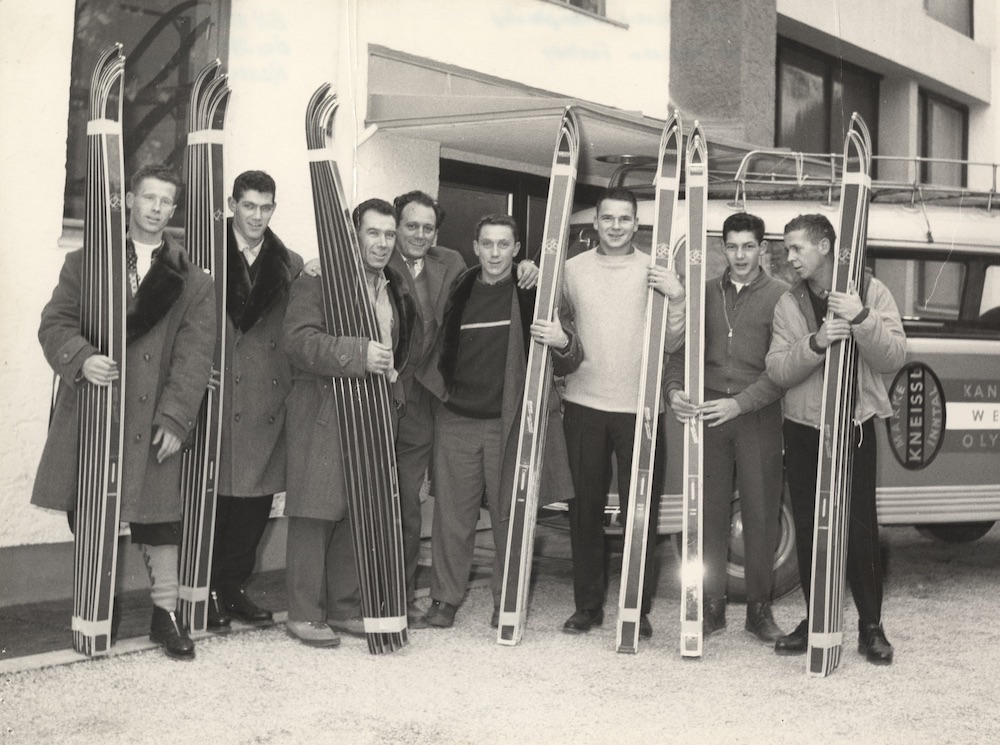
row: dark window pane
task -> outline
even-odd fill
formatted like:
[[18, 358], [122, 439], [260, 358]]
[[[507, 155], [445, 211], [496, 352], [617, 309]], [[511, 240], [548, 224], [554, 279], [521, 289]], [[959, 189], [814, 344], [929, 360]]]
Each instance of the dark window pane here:
[[825, 99], [825, 64], [820, 60], [793, 49], [781, 48], [779, 63], [779, 81], [780, 119], [777, 136], [779, 146], [807, 152], [823, 152], [827, 150], [826, 106]]
[[[967, 114], [965, 108], [922, 91], [920, 95], [920, 152], [923, 157], [950, 160], [962, 160], [966, 158]], [[933, 184], [959, 187], [965, 184], [965, 169], [961, 163], [932, 162], [922, 164], [922, 181]]]
[[446, 219], [439, 232], [438, 241], [440, 245], [460, 251], [469, 267], [478, 263], [473, 250], [474, 233], [476, 225], [481, 218], [489, 214], [509, 214], [510, 193], [461, 185], [446, 184], [442, 183], [439, 189], [438, 199], [446, 214]]
[[[94, 65], [101, 51], [116, 42], [122, 42], [127, 60], [124, 79], [123, 128], [126, 177], [143, 165], [156, 162], [167, 163], [183, 174], [187, 127], [188, 100], [193, 79], [205, 65], [216, 58], [225, 61], [228, 55], [228, 21], [230, 13], [230, 0], [77, 0], [72, 63], [64, 218], [83, 219], [87, 148], [86, 137], [89, 89]], [[177, 226], [183, 223], [183, 198], [173, 222]]]
[[[877, 136], [878, 104], [878, 85], [872, 75], [853, 68], [845, 67], [838, 71], [833, 87], [833, 94], [831, 110], [831, 137], [830, 148], [832, 152], [841, 152], [852, 113], [859, 113], [866, 123], [873, 138]], [[873, 143], [873, 149], [877, 150], [877, 143]]]
[[930, 17], [952, 28], [962, 34], [971, 37], [973, 36], [973, 0], [924, 0], [924, 6], [927, 13]]

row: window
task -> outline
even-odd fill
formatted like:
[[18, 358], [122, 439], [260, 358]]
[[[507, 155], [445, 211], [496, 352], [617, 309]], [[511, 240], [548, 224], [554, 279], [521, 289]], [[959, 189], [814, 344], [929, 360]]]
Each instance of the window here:
[[[968, 110], [963, 106], [921, 89], [918, 98], [918, 129], [920, 157], [926, 158], [962, 161], [967, 160]], [[965, 187], [967, 179], [967, 167], [962, 163], [938, 162], [921, 162], [921, 179], [923, 183], [947, 186]]]
[[[154, 161], [168, 164], [184, 174], [188, 106], [191, 84], [202, 68], [216, 58], [226, 61], [228, 54], [228, 28], [231, 0], [77, 0], [73, 43], [64, 218], [80, 220], [84, 217], [87, 161], [86, 123], [89, 117], [89, 92], [94, 65], [100, 52], [115, 42], [122, 42], [126, 58], [123, 115], [123, 143], [126, 179], [140, 166]], [[183, 224], [184, 202], [182, 198], [173, 221], [175, 225]]]
[[924, 8], [928, 16], [948, 26], [962, 34], [971, 38], [973, 37], [973, 0], [924, 0]]
[[846, 130], [853, 112], [858, 112], [864, 119], [873, 138], [873, 150], [877, 152], [879, 76], [862, 68], [853, 66], [798, 43], [779, 37], [777, 50], [776, 145], [800, 151], [818, 153], [842, 153]]
[[548, 1], [571, 6], [595, 15], [605, 16], [605, 0], [550, 0]]

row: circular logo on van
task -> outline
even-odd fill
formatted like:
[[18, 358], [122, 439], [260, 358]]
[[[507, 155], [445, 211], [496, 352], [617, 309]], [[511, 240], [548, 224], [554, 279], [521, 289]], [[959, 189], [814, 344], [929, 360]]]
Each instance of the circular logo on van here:
[[919, 470], [930, 464], [939, 452], [944, 438], [946, 410], [944, 394], [940, 381], [928, 366], [919, 362], [911, 362], [903, 367], [896, 376], [888, 392], [894, 413], [887, 421], [888, 436], [892, 451], [900, 465], [909, 470]]

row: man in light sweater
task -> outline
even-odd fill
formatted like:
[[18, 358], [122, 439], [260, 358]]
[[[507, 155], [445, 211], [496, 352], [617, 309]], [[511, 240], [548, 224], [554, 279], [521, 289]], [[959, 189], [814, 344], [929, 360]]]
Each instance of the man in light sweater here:
[[739, 489], [746, 562], [747, 612], [745, 628], [761, 640], [772, 644], [783, 633], [774, 621], [771, 608], [774, 581], [773, 559], [778, 537], [782, 484], [782, 389], [767, 377], [765, 359], [771, 342], [774, 307], [789, 285], [765, 273], [760, 261], [768, 253], [764, 222], [754, 214], [734, 213], [723, 224], [724, 250], [728, 265], [723, 274], [709, 281], [705, 289], [704, 403], [695, 406], [684, 388], [684, 353], [673, 354], [666, 368], [665, 393], [677, 418], [683, 422], [694, 415], [704, 420], [704, 488], [703, 531], [705, 564], [703, 632], [706, 636], [726, 627], [726, 585], [734, 468]]
[[[684, 333], [684, 289], [675, 273], [649, 264], [649, 255], [636, 251], [631, 241], [638, 228], [636, 199], [628, 189], [610, 188], [598, 200], [594, 223], [600, 246], [571, 258], [566, 264], [562, 313], [574, 324], [584, 353], [580, 366], [567, 377], [564, 398], [564, 428], [576, 499], [570, 502], [569, 513], [576, 610], [563, 626], [566, 633], [583, 633], [602, 623], [606, 588], [603, 518], [611, 472], [611, 454], [616, 455], [620, 503], [624, 513], [627, 507], [637, 401], [643, 355], [646, 299], [649, 286], [670, 298], [666, 347], [668, 355], [682, 345]], [[665, 458], [661, 422], [652, 490], [650, 530], [646, 558], [646, 574], [641, 606], [640, 637], [647, 638], [653, 634], [648, 615], [656, 583], [655, 544], [659, 497], [662, 490]]]

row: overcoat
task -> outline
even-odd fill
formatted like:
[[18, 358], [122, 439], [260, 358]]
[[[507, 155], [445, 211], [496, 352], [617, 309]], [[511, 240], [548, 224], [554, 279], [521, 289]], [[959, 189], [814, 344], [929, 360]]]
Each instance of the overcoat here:
[[[149, 523], [178, 521], [182, 515], [179, 483], [181, 458], [179, 452], [159, 464], [156, 457], [159, 446], [151, 443], [156, 428], [161, 426], [184, 441], [189, 437], [209, 382], [216, 335], [214, 288], [211, 278], [189, 260], [185, 251], [166, 238], [127, 309], [127, 337], [122, 414], [124, 421], [124, 451], [121, 475], [121, 520], [130, 522]], [[68, 253], [57, 286], [42, 313], [39, 337], [46, 358], [60, 378], [55, 406], [32, 495], [32, 505], [68, 511], [76, 509], [78, 444], [77, 388], [88, 384], [80, 375], [84, 361], [99, 350], [80, 334], [83, 250]]]
[[[535, 291], [518, 289], [515, 270], [513, 279], [515, 287], [511, 303], [511, 321], [504, 375], [501, 409], [502, 443], [501, 452], [500, 513], [509, 516], [515, 476], [519, 430], [527, 367], [527, 354], [530, 347], [530, 328], [535, 302]], [[574, 494], [562, 421], [560, 398], [550, 377], [548, 404], [548, 418], [543, 463], [539, 493], [539, 504], [544, 505], [573, 498]], [[440, 378], [435, 387], [442, 387], [447, 394], [453, 382], [463, 313], [475, 283], [481, 272], [481, 267], [473, 267], [461, 276], [453, 288], [444, 314], [439, 365]], [[566, 375], [579, 365], [583, 352], [574, 328], [565, 328], [571, 342], [564, 351], [552, 350], [553, 375]]]
[[[343, 453], [336, 399], [332, 377], [362, 377], [367, 374], [365, 367], [368, 337], [335, 337], [328, 334], [324, 313], [322, 280], [303, 273], [293, 282], [284, 324], [284, 347], [292, 367], [292, 389], [287, 400], [286, 424], [288, 453], [288, 476], [284, 512], [288, 516], [338, 521], [347, 516], [347, 500]], [[406, 291], [406, 285], [397, 273], [386, 266], [385, 270], [394, 316], [394, 363], [397, 370], [405, 366], [412, 339], [412, 329], [417, 320], [415, 302]], [[399, 386], [393, 385], [394, 398], [400, 394]]]
[[226, 371], [224, 379], [220, 466], [218, 490], [220, 494], [241, 497], [268, 496], [284, 490], [286, 478], [285, 405], [291, 386], [291, 368], [282, 344], [283, 324], [292, 282], [303, 268], [301, 256], [287, 248], [270, 229], [266, 230], [258, 258], [256, 279], [252, 282], [235, 238], [231, 218], [229, 224], [226, 314]]

